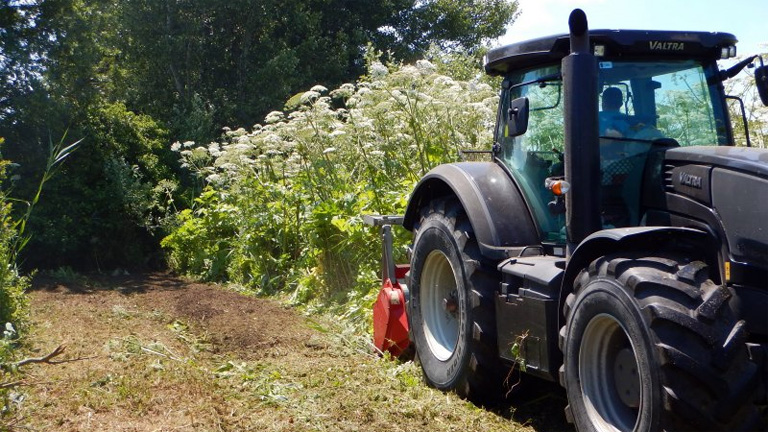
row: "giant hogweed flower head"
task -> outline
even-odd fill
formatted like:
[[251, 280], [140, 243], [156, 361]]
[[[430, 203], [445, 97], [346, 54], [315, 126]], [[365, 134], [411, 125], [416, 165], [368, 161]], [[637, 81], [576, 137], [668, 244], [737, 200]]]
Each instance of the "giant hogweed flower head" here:
[[[278, 122], [284, 119], [285, 116], [283, 112], [279, 111], [273, 111], [266, 115], [265, 120], [264, 120], [266, 124], [273, 124]], [[261, 129], [261, 125], [257, 125], [260, 129]], [[253, 128], [256, 129], [256, 127]]]
[[317, 100], [321, 95], [320, 93], [316, 91], [311, 90], [306, 92], [305, 92], [301, 95], [300, 100], [301, 103], [306, 105], [311, 103]]
[[356, 89], [354, 85], [349, 83], [346, 83], [341, 85], [338, 89], [331, 91], [329, 95], [333, 98], [343, 98], [345, 99], [351, 97], [355, 93]]
[[328, 92], [328, 89], [325, 87], [321, 85], [314, 85], [310, 90], [310, 91], [315, 92], [319, 94], [324, 94]]
[[380, 79], [385, 77], [389, 74], [389, 70], [386, 66], [379, 62], [374, 62], [370, 67], [370, 74], [373, 79]]
[[425, 75], [430, 75], [436, 72], [437, 68], [435, 68], [437, 67], [427, 60], [418, 60], [416, 63], [416, 67], [419, 71], [421, 73]]

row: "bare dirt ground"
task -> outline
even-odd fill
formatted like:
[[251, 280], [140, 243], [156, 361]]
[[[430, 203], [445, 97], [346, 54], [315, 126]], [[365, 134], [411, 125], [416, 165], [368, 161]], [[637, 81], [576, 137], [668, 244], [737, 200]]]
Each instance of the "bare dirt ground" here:
[[423, 385], [417, 365], [381, 359], [372, 353], [366, 339], [325, 318], [307, 318], [275, 301], [247, 296], [216, 286], [189, 282], [161, 273], [134, 276], [81, 278], [64, 283], [38, 278], [30, 295], [33, 329], [28, 356], [41, 356], [66, 342], [66, 353], [56, 359], [80, 359], [57, 365], [34, 365], [25, 368], [25, 384], [15, 396], [15, 410], [4, 425], [11, 430], [62, 431], [387, 431], [472, 431], [487, 430], [514, 431], [572, 430], [562, 419], [563, 398], [548, 391], [493, 411], [478, 408], [452, 395], [438, 392]]

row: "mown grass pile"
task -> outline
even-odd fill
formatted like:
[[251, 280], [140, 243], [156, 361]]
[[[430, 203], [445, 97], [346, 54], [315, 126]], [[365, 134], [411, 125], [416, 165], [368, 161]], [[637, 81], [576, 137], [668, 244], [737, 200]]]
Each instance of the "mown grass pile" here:
[[[477, 80], [461, 81], [442, 74], [427, 60], [411, 65], [386, 65], [373, 61], [367, 75], [356, 84], [347, 83], [332, 91], [318, 85], [290, 99], [284, 111], [274, 111], [250, 130], [228, 130], [220, 141], [204, 145], [191, 142], [175, 143], [173, 149], [180, 153], [184, 166], [195, 172], [205, 186], [194, 207], [179, 214], [177, 228], [161, 243], [169, 252], [171, 266], [179, 272], [208, 280], [228, 280], [264, 293], [288, 293], [294, 303], [343, 305], [343, 314], [351, 317], [368, 315], [371, 298], [377, 289], [380, 248], [376, 231], [362, 223], [362, 214], [403, 214], [412, 187], [426, 172], [438, 164], [458, 159], [459, 149], [490, 149], [497, 96], [491, 85]], [[397, 229], [397, 253], [402, 255], [409, 233]]]

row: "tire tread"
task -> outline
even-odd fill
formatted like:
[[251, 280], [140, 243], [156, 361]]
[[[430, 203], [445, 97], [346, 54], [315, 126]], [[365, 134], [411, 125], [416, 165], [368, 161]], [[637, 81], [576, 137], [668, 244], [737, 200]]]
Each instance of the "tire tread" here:
[[492, 299], [501, 278], [494, 265], [482, 257], [468, 216], [457, 199], [450, 198], [432, 200], [429, 205], [421, 207], [421, 221], [414, 227], [414, 244], [418, 239], [420, 228], [430, 218], [445, 218], [444, 222], [451, 228], [453, 237], [459, 249], [460, 258], [464, 267], [465, 277], [471, 287], [468, 292], [469, 314], [471, 318], [469, 343], [470, 357], [464, 377], [453, 389], [459, 396], [478, 401], [483, 401], [494, 398], [501, 393], [503, 378], [500, 373], [502, 369], [496, 344], [495, 307]]
[[[745, 343], [747, 335], [744, 321], [738, 319], [728, 306], [732, 294], [726, 286], [717, 285], [710, 279], [708, 266], [700, 261], [690, 261], [674, 254], [651, 257], [622, 254], [602, 257], [595, 260], [576, 277], [573, 291], [566, 299], [563, 312], [569, 320], [578, 294], [594, 278], [613, 279], [635, 299], [649, 328], [662, 371], [663, 403], [662, 427], [666, 430], [679, 430], [694, 427], [710, 430], [742, 430], [765, 427], [757, 408], [751, 401], [756, 385], [757, 366], [750, 362]], [[566, 324], [559, 332], [559, 346], [564, 352], [568, 336]], [[565, 386], [567, 370], [564, 365], [560, 375], [561, 384]]]

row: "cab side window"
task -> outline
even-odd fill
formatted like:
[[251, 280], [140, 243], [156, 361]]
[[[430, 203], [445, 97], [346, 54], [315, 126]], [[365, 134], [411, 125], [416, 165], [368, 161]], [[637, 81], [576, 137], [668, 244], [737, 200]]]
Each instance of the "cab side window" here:
[[[563, 176], [562, 154], [564, 147], [563, 110], [563, 94], [562, 83], [559, 77], [559, 66], [551, 66], [513, 74], [507, 77], [507, 85], [502, 95], [497, 134], [497, 141], [501, 146], [500, 160], [509, 168], [526, 197], [533, 216], [541, 232], [543, 241], [560, 241], [564, 239], [564, 217], [549, 211], [547, 205], [553, 198], [552, 193], [544, 187], [546, 177]], [[529, 101], [529, 119], [526, 134], [511, 137], [509, 123], [509, 105], [511, 101], [525, 96]]]

